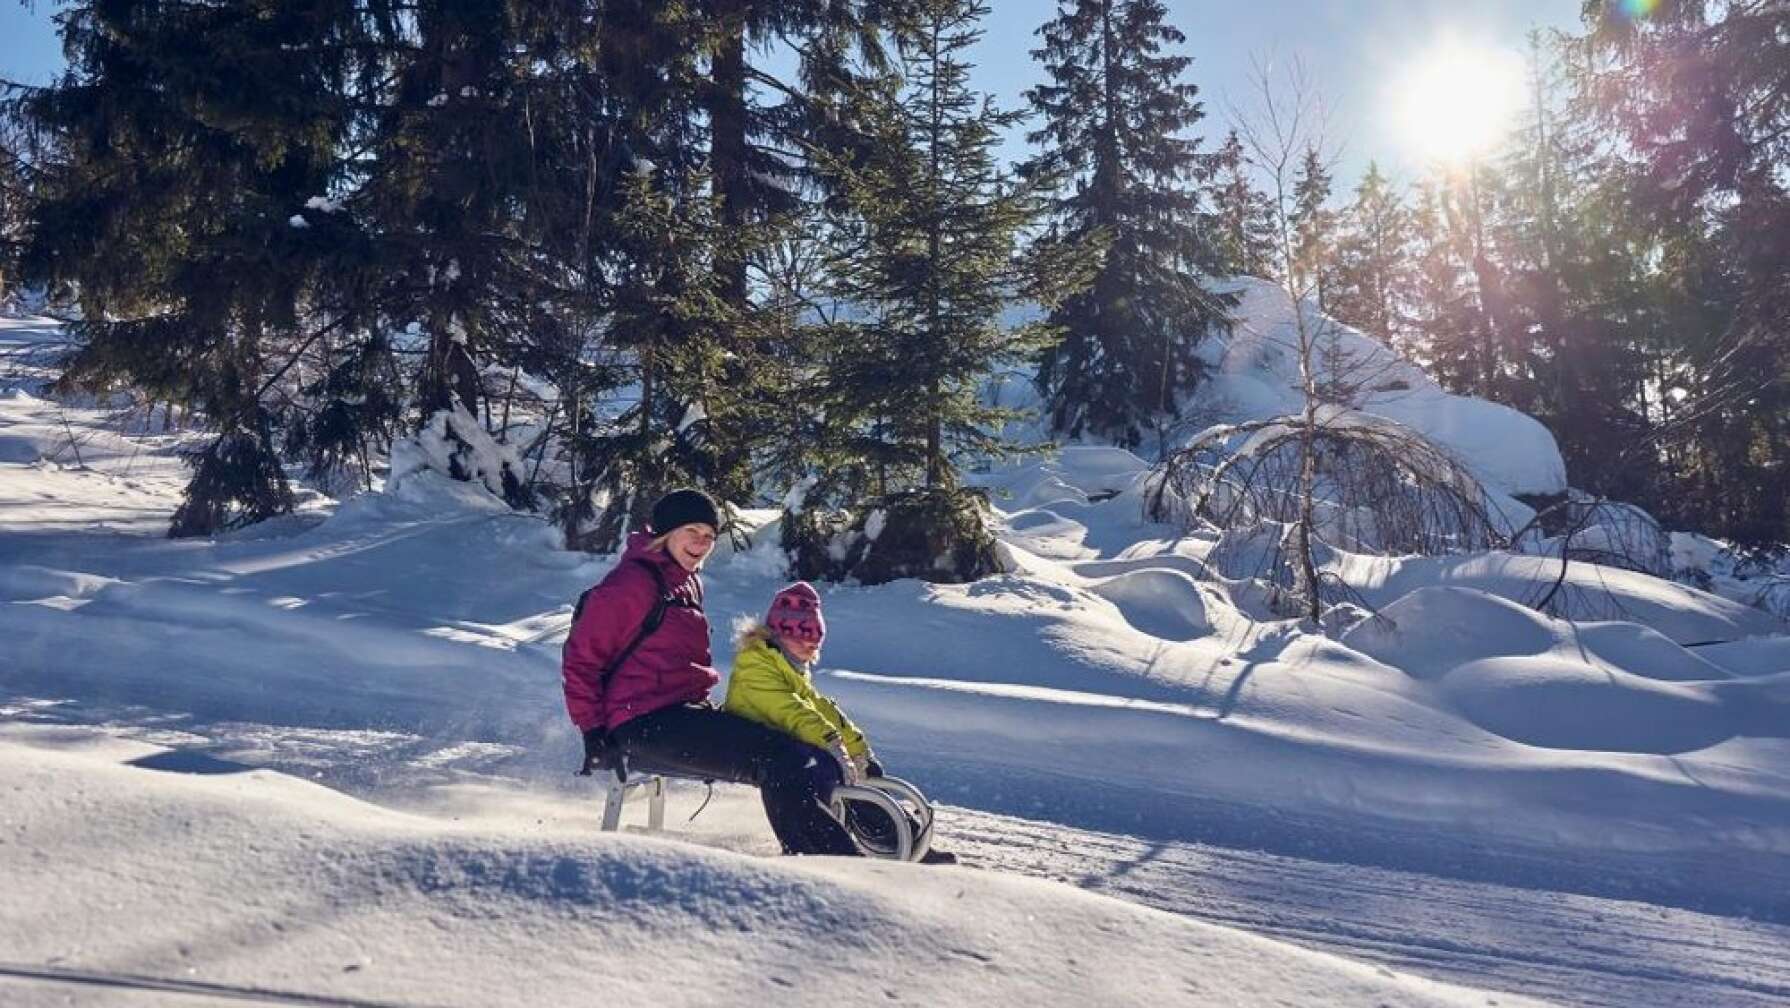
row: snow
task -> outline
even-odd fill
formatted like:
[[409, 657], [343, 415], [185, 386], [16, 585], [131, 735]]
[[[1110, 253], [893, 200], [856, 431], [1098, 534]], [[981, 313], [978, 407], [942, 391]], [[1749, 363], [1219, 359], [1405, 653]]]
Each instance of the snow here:
[[[434, 493], [458, 498], [473, 508], [508, 510], [497, 496], [503, 493], [503, 474], [507, 471], [518, 476], [525, 470], [513, 446], [500, 443], [457, 401], [450, 409], [437, 411], [419, 433], [394, 444], [386, 489], [404, 495], [412, 483], [422, 478], [431, 481], [431, 489], [423, 491], [424, 498]], [[445, 475], [457, 469], [490, 493], [482, 493], [471, 484], [459, 484]]]
[[1672, 575], [1677, 580], [1698, 585], [1713, 593], [1768, 613], [1781, 620], [1790, 620], [1790, 552], [1747, 554], [1726, 543], [1693, 533], [1671, 532], [1668, 537], [1669, 562]]
[[887, 517], [886, 510], [879, 508], [873, 510], [866, 518], [863, 533], [864, 539], [873, 542], [879, 539], [886, 525]]
[[[562, 995], [631, 1004], [828, 1003], [862, 997], [936, 1004], [1523, 1004], [1525, 995], [1578, 1004], [1773, 1004], [1790, 994], [1790, 633], [1766, 612], [1643, 573], [1571, 564], [1552, 616], [1525, 607], [1560, 576], [1559, 562], [1520, 553], [1384, 558], [1332, 553], [1327, 562], [1380, 616], [1337, 609], [1330, 636], [1270, 616], [1246, 570], [1250, 536], [1189, 535], [1142, 518], [1147, 466], [1128, 451], [1089, 445], [979, 475], [997, 506], [1004, 574], [967, 585], [822, 586], [830, 631], [817, 677], [867, 730], [884, 762], [940, 802], [940, 844], [967, 856], [959, 869], [780, 857], [753, 794], [730, 785], [692, 822], [702, 789], [676, 789], [667, 833], [600, 833], [595, 789], [569, 775], [579, 744], [561, 706], [557, 652], [573, 599], [614, 561], [561, 551], [548, 523], [505, 509], [488, 488], [405, 463], [384, 490], [335, 502], [311, 496], [299, 514], [204, 542], [161, 538], [187, 473], [175, 454], [190, 434], [120, 432], [114, 412], [53, 401], [30, 367], [0, 378], [0, 444], [31, 446], [0, 466], [0, 640], [0, 1002], [50, 1005], [84, 993], [68, 976], [130, 989], [133, 1003], [189, 1003], [203, 988], [411, 1004], [509, 1004]], [[732, 658], [723, 629], [758, 612], [784, 580], [769, 511], [744, 511], [760, 543], [718, 552], [704, 576], [719, 665]], [[0, 320], [0, 349], [19, 359], [56, 338], [52, 324]]]

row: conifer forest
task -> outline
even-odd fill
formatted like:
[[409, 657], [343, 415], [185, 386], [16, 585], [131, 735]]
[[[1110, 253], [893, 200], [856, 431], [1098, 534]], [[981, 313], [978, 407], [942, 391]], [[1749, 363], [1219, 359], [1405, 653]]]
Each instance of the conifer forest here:
[[[1231, 325], [1232, 276], [1262, 277], [1395, 348], [1449, 390], [1505, 404], [1539, 419], [1558, 441], [1575, 492], [1641, 506], [1664, 523], [1766, 551], [1790, 540], [1790, 5], [1781, 0], [1585, 1], [1578, 29], [1531, 34], [1521, 104], [1494, 145], [1404, 178], [1372, 161], [1354, 178], [1338, 173], [1341, 136], [1282, 118], [1324, 98], [1321, 64], [1290, 80], [1266, 65], [1255, 113], [1213, 101], [1183, 43], [1205, 27], [1153, 0], [1062, 0], [1037, 6], [1033, 85], [1016, 104], [980, 88], [973, 52], [989, 8], [983, 0], [86, 0], [56, 6], [68, 67], [48, 86], [8, 83], [0, 111], [0, 278], [6, 298], [34, 296], [72, 321], [62, 390], [128, 395], [165, 424], [205, 431], [171, 535], [209, 535], [290, 511], [295, 479], [347, 493], [376, 484], [402, 462], [439, 467], [555, 524], [569, 548], [610, 551], [664, 489], [694, 484], [736, 507], [780, 506], [837, 522], [898, 497], [949, 510], [979, 463], [1092, 438], [1155, 457], [1210, 369], [1199, 349]], [[1039, 424], [1026, 428], [990, 384], [1017, 376], [1031, 385]], [[1003, 138], [1023, 135], [1025, 157], [1002, 157]]]

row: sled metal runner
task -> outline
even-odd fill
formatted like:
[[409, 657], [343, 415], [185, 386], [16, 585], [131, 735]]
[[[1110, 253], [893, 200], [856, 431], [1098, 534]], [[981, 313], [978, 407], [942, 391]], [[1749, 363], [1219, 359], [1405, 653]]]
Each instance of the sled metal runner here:
[[[834, 789], [830, 811], [852, 835], [861, 852], [867, 856], [894, 860], [919, 861], [930, 850], [934, 823], [933, 808], [921, 792], [910, 783], [900, 778], [884, 776], [867, 778], [859, 785], [842, 785]], [[666, 794], [665, 783], [668, 778], [699, 780], [670, 774], [634, 773], [625, 776], [611, 775], [606, 790], [601, 830], [611, 832], [619, 830], [625, 804], [637, 792], [648, 801], [648, 830], [656, 832], [664, 829]], [[846, 802], [861, 802], [876, 808], [893, 823], [894, 845], [868, 843], [853, 826], [853, 817], [846, 815]]]

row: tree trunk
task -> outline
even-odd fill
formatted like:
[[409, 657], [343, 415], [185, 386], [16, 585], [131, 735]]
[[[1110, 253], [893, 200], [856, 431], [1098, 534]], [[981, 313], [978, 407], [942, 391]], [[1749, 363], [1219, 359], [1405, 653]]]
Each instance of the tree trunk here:
[[[945, 338], [941, 323], [942, 298], [938, 285], [943, 249], [941, 233], [943, 225], [940, 186], [942, 133], [941, 83], [938, 64], [939, 22], [935, 16], [930, 26], [929, 49], [932, 71], [929, 122], [929, 172], [926, 198], [928, 202], [927, 227], [928, 257], [928, 343], [935, 345]], [[942, 391], [936, 360], [943, 355], [928, 355], [934, 357], [934, 373], [928, 382], [929, 414], [927, 418], [926, 482], [929, 489], [946, 485], [946, 468], [942, 444]]]
[[452, 315], [438, 316], [433, 323], [430, 349], [421, 400], [424, 422], [437, 411], [460, 406], [476, 417], [480, 407], [480, 384], [477, 368], [465, 345], [450, 334]]
[[[720, 232], [726, 242], [739, 242], [746, 222], [747, 102], [744, 49], [745, 37], [744, 0], [721, 0], [716, 4], [719, 38], [713, 60], [709, 107], [711, 134], [710, 162], [713, 189], [718, 197]], [[716, 251], [717, 293], [728, 306], [737, 312], [745, 308], [747, 296], [746, 260], [737, 246], [727, 246]]]

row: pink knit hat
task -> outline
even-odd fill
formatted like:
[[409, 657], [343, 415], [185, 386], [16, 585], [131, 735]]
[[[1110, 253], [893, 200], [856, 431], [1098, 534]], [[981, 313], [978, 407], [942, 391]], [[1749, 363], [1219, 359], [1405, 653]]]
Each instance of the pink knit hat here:
[[798, 581], [779, 591], [773, 600], [765, 623], [777, 637], [813, 643], [818, 646], [822, 641], [826, 631], [819, 594], [808, 582]]

